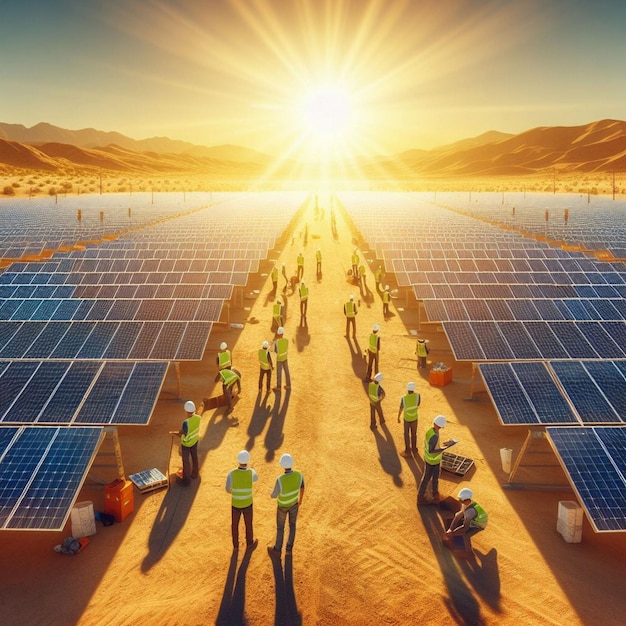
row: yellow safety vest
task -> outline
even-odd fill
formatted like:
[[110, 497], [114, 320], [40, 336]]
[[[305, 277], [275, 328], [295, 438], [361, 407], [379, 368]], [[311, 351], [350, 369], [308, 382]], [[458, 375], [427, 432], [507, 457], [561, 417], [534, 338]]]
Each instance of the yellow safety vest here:
[[269, 370], [271, 369], [269, 361], [269, 354], [268, 350], [262, 348], [258, 350], [258, 356], [261, 370]]
[[302, 474], [297, 471], [291, 471], [280, 476], [278, 479], [280, 486], [280, 492], [277, 499], [278, 506], [282, 508], [289, 508], [299, 501], [299, 495], [302, 484]]
[[273, 318], [277, 318], [281, 317], [282, 313], [282, 305], [278, 304], [274, 304], [273, 307]]
[[379, 384], [375, 382], [370, 382], [368, 388], [368, 393], [371, 404], [378, 404], [380, 401], [380, 397], [378, 393], [379, 388]]
[[419, 394], [413, 393], [409, 393], [403, 396], [404, 417], [405, 421], [410, 422], [416, 421], [418, 418], [418, 406], [420, 397]]
[[348, 301], [345, 306], [345, 310], [347, 318], [348, 317], [355, 317], [356, 315], [356, 307], [353, 301]]
[[276, 346], [275, 350], [277, 355], [277, 361], [282, 362], [287, 361], [288, 344], [288, 340], [284, 337], [276, 340]]
[[302, 255], [298, 255], [297, 260], [297, 265], [299, 266], [303, 266], [304, 262], [304, 258]]
[[229, 387], [237, 381], [239, 377], [236, 373], [231, 370], [226, 369], [220, 371], [220, 375], [224, 386]]
[[218, 367], [220, 370], [222, 369], [231, 367], [232, 364], [231, 359], [231, 354], [230, 350], [225, 350], [220, 352], [218, 356]]
[[416, 351], [418, 356], [422, 357], [426, 357], [428, 354], [428, 352], [426, 344], [424, 341], [418, 341], [417, 345], [417, 349]]
[[320, 252], [319, 249], [316, 253], [316, 259], [319, 263], [322, 259], [321, 250]]
[[353, 265], [357, 265], [359, 261], [359, 258], [358, 254], [353, 254], [351, 258], [352, 264]]
[[187, 434], [181, 436], [181, 444], [186, 447], [191, 447], [197, 443], [199, 439], [200, 416], [194, 413], [194, 414], [186, 419], [183, 423], [187, 422]]
[[375, 355], [378, 351], [378, 335], [374, 333], [371, 333], [369, 337], [369, 351]]
[[483, 529], [487, 526], [488, 516], [485, 510], [476, 502], [472, 502], [472, 504], [467, 508], [472, 507], [476, 510], [477, 516], [470, 521], [470, 526], [477, 527]]
[[273, 282], [277, 282], [278, 278], [278, 270], [275, 266], [272, 270], [271, 274], [271, 278]]
[[305, 285], [301, 285], [299, 291], [301, 300], [304, 301], [308, 299], [309, 290], [307, 286]]
[[384, 303], [389, 303], [390, 301], [390, 295], [389, 291], [384, 291], [382, 295], [383, 304]]
[[253, 479], [251, 468], [238, 468], [232, 471], [231, 479], [232, 481], [232, 506], [236, 508], [244, 508], [252, 505], [253, 501], [252, 493]]
[[425, 443], [424, 458], [425, 462], [431, 465], [437, 465], [441, 463], [442, 456], [442, 452], [434, 453], [429, 452], [429, 443], [431, 438], [436, 434], [434, 428], [432, 427], [426, 432], [425, 439]]

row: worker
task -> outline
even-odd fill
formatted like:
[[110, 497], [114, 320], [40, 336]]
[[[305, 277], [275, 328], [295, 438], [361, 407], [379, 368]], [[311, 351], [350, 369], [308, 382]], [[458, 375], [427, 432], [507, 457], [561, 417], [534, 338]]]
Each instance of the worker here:
[[216, 358], [217, 366], [219, 371], [223, 369], [230, 369], [232, 366], [232, 356], [230, 351], [226, 342], [222, 342], [219, 347], [220, 352], [218, 354]]
[[306, 320], [308, 303], [309, 289], [306, 285], [305, 281], [301, 281], [299, 286], [300, 308], [300, 312], [301, 320]]
[[286, 291], [289, 281], [286, 270], [286, 267], [284, 263], [283, 263], [281, 267], [281, 274], [285, 280], [285, 284], [282, 291]]
[[418, 358], [418, 368], [423, 368], [427, 367], [427, 356], [430, 351], [426, 340], [422, 338], [418, 338], [415, 352]]
[[266, 391], [269, 393], [271, 386], [271, 376], [273, 365], [271, 355], [269, 349], [269, 342], [264, 340], [261, 347], [258, 351], [258, 356], [260, 368], [258, 387], [259, 391], [262, 389], [263, 378], [266, 377]]
[[277, 291], [278, 273], [278, 266], [274, 265], [271, 272], [271, 277], [273, 288], [272, 286], [272, 290], [275, 294]]
[[387, 317], [389, 313], [389, 305], [391, 298], [389, 289], [389, 285], [386, 285], [382, 294], [383, 310], [383, 317]]
[[[438, 504], [440, 500], [438, 489], [438, 484], [442, 455], [445, 450], [456, 442], [452, 439], [439, 446], [439, 431], [446, 426], [447, 420], [442, 414], [434, 418], [432, 426], [428, 430], [425, 435], [424, 462], [424, 472], [418, 490], [418, 504], [422, 505], [427, 504]], [[432, 501], [428, 500], [425, 495], [427, 486], [431, 482], [432, 496]]]
[[416, 387], [415, 382], [409, 382], [406, 387], [407, 393], [401, 399], [398, 413], [397, 422], [400, 423], [400, 417], [404, 412], [404, 436], [405, 450], [399, 454], [406, 458], [417, 453], [417, 436], [418, 408], [421, 401], [421, 397], [419, 393], [415, 393]]
[[300, 251], [297, 257], [297, 279], [298, 281], [302, 280], [303, 276], [304, 268], [304, 257], [302, 251]]
[[234, 387], [237, 386], [238, 390], [238, 395], [241, 391], [241, 379], [239, 374], [233, 370], [229, 369], [220, 370], [220, 375], [222, 383], [222, 390], [226, 401], [227, 409], [225, 415], [228, 415], [233, 412]]
[[379, 372], [374, 377], [373, 381], [369, 383], [368, 389], [368, 393], [370, 404], [370, 427], [373, 431], [376, 427], [376, 415], [378, 415], [380, 425], [382, 426], [385, 422], [381, 404], [382, 401], [385, 397], [385, 393], [383, 389], [380, 385], [383, 379], [383, 374]]
[[318, 248], [316, 251], [316, 273], [319, 277], [322, 273], [322, 254], [320, 249]]
[[199, 476], [198, 453], [199, 430], [201, 418], [196, 412], [196, 407], [193, 401], [185, 401], [184, 408], [187, 417], [183, 420], [180, 431], [170, 431], [171, 434], [180, 436], [181, 440], [181, 452], [183, 467], [176, 477], [177, 483], [187, 487], [191, 479], [195, 479]]
[[366, 282], [365, 265], [361, 264], [358, 271], [359, 273], [359, 279], [361, 280], [363, 288], [365, 289], [366, 287]]
[[449, 537], [461, 535], [471, 536], [486, 528], [488, 516], [485, 510], [477, 503], [473, 499], [473, 493], [471, 489], [467, 488], [463, 488], [459, 492], [457, 497], [461, 504], [461, 509], [457, 511], [449, 525], [446, 534]]
[[253, 534], [253, 483], [259, 479], [255, 470], [248, 466], [250, 459], [250, 453], [246, 450], [242, 450], [237, 455], [238, 467], [228, 473], [225, 486], [226, 492], [232, 494], [231, 505], [231, 527], [233, 550], [239, 550], [239, 522], [242, 515], [244, 519], [247, 549], [254, 549], [258, 543]]
[[375, 278], [376, 288], [379, 292], [381, 283], [382, 283], [383, 273], [382, 265], [379, 265], [376, 271], [375, 272]]
[[358, 309], [356, 304], [354, 301], [354, 296], [350, 294], [348, 302], [344, 303], [344, 314], [346, 318], [346, 329], [345, 336], [348, 337], [349, 333], [350, 326], [352, 326], [353, 337], [356, 338], [356, 316], [358, 313]]
[[282, 326], [284, 322], [283, 317], [283, 307], [281, 299], [277, 299], [272, 308], [272, 329], [277, 328]]
[[358, 251], [355, 247], [351, 256], [352, 274], [353, 278], [358, 281], [359, 273], [358, 275], [359, 258]]
[[379, 331], [381, 327], [377, 324], [373, 324], [372, 331], [369, 336], [368, 345], [368, 357], [367, 372], [364, 381], [368, 383], [371, 379], [372, 372], [377, 372], [379, 368], [380, 340]]
[[285, 372], [285, 389], [290, 389], [291, 383], [288, 361], [288, 350], [289, 342], [284, 336], [284, 327], [279, 327], [277, 331], [277, 337], [274, 343], [274, 351], [276, 354], [276, 361], [277, 375], [276, 386], [272, 389], [280, 393], [282, 380], [282, 373]]
[[294, 462], [292, 457], [288, 452], [280, 456], [280, 464], [285, 472], [277, 478], [271, 497], [277, 498], [276, 533], [276, 539], [274, 546], [270, 549], [270, 553], [280, 554], [283, 543], [285, 522], [289, 517], [289, 533], [286, 546], [287, 554], [292, 551], [296, 535], [296, 526], [299, 508], [302, 502], [304, 491], [304, 481], [302, 473], [293, 469]]

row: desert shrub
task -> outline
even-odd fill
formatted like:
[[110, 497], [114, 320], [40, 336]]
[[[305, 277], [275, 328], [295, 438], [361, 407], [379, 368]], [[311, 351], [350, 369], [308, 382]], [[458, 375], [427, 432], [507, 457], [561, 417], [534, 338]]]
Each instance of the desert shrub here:
[[14, 196], [15, 194], [15, 190], [13, 186], [5, 186], [3, 189], [3, 195], [10, 196]]
[[57, 194], [57, 189], [54, 187], [50, 187], [48, 191], [48, 194], [51, 196], [56, 196]]
[[20, 184], [17, 182], [13, 182], [11, 186], [16, 189], [20, 187]]

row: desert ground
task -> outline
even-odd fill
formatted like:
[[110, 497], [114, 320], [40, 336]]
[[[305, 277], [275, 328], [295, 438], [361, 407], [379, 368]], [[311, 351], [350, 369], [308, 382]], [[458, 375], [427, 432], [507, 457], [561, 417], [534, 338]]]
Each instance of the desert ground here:
[[[170, 489], [134, 495], [134, 513], [109, 528], [99, 524], [86, 549], [75, 557], [60, 555], [52, 548], [72, 532], [70, 521], [62, 532], [0, 532], [0, 622], [5, 625], [214, 624], [317, 624], [321, 625], [490, 624], [619, 625], [626, 614], [626, 535], [595, 533], [585, 518], [581, 543], [567, 543], [556, 530], [558, 501], [576, 499], [571, 489], [505, 489], [499, 449], [509, 447], [518, 455], [528, 430], [502, 426], [469, 363], [455, 362], [441, 326], [419, 320], [416, 302], [399, 292], [385, 321], [374, 281], [375, 259], [340, 210], [337, 214], [338, 236], [332, 237], [328, 208], [319, 220], [310, 204], [246, 287], [231, 303], [211, 335], [203, 361], [180, 363], [180, 394], [175, 366], [171, 366], [150, 425], [118, 428], [126, 475], [154, 467], [173, 474], [181, 463], [168, 431], [180, 427], [184, 401], [220, 394], [214, 382], [216, 350], [223, 340], [232, 348], [234, 365], [243, 375], [243, 390], [230, 417], [222, 406], [203, 413], [200, 444], [200, 477], [187, 488], [172, 483]], [[442, 471], [440, 493], [454, 498], [461, 487], [469, 486], [489, 515], [488, 528], [473, 539], [474, 558], [462, 559], [441, 544], [447, 510], [436, 506], [417, 507], [417, 488], [423, 471], [423, 435], [438, 413], [448, 417], [443, 436], [460, 440], [452, 452], [474, 459], [474, 466], [464, 477]], [[300, 249], [305, 255], [305, 278], [310, 288], [307, 325], [300, 324], [298, 296], [287, 289], [286, 335], [290, 342], [291, 389], [269, 394], [257, 393], [258, 366], [256, 352], [264, 339], [271, 339], [271, 308], [275, 297], [268, 274], [274, 262], [285, 263], [292, 275]], [[276, 501], [270, 498], [282, 452], [291, 452], [306, 484], [293, 554], [272, 559], [267, 550], [274, 542]], [[233, 552], [230, 531], [230, 500], [223, 483], [243, 448], [248, 449], [259, 478], [254, 489], [254, 532], [259, 542], [256, 550]], [[372, 324], [381, 324], [385, 425], [370, 431], [363, 355]], [[403, 430], [396, 420], [400, 398], [410, 380], [417, 382], [420, 399], [417, 458], [402, 459]], [[453, 368], [453, 382], [441, 388], [429, 385], [428, 371], [416, 369], [414, 330], [431, 346], [429, 362], [443, 362]], [[546, 470], [565, 486], [567, 480], [552, 454], [536, 467], [525, 470], [524, 480], [541, 483]], [[367, 258], [366, 287], [351, 284], [346, 274], [355, 244]], [[356, 341], [345, 337], [344, 303], [352, 292], [360, 301]], [[89, 477], [77, 501], [92, 501], [96, 511], [103, 510], [104, 487]], [[323, 253], [323, 275], [315, 276], [315, 249]], [[393, 275], [384, 280], [394, 288]]]

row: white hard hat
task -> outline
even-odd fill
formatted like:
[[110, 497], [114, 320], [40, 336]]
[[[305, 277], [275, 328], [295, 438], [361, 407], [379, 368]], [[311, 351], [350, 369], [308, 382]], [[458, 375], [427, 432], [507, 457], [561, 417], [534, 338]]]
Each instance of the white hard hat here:
[[442, 415], [438, 415], [438, 416], [434, 418], [433, 423], [441, 428], [445, 427], [447, 422], [445, 417]]
[[285, 469], [291, 469], [293, 466], [293, 460], [292, 456], [288, 453], [284, 453], [280, 458], [280, 465]]
[[459, 500], [467, 500], [472, 499], [473, 495], [473, 493], [471, 489], [467, 488], [464, 488], [459, 491], [458, 496]]
[[277, 334], [281, 335], [284, 334], [284, 328], [282, 326], [277, 329]]
[[416, 383], [414, 382], [409, 382], [407, 385], [407, 390], [410, 391], [415, 391], [416, 387]]
[[269, 347], [269, 343], [266, 339], [264, 342], [263, 340], [262, 347], [263, 349], [267, 349]]
[[378, 324], [374, 324], [372, 328], [372, 331], [375, 333], [379, 331], [380, 330], [380, 326]]
[[303, 279], [300, 284], [303, 285], [305, 285], [305, 281]]
[[387, 292], [390, 288], [389, 285], [385, 285], [385, 289]]
[[379, 383], [382, 382], [383, 378], [383, 374], [381, 373], [377, 373], [374, 377], [374, 381]]
[[184, 405], [184, 409], [186, 412], [190, 412], [192, 413], [196, 411], [196, 407], [193, 401], [186, 401]]
[[250, 460], [250, 454], [247, 450], [243, 450], [238, 453], [237, 458], [238, 463], [243, 464], [247, 464]]
[[354, 296], [352, 295], [350, 295], [349, 298], [350, 301], [353, 301], [354, 300]]
[[220, 350], [224, 350], [228, 347], [226, 342], [222, 342], [220, 345]]

